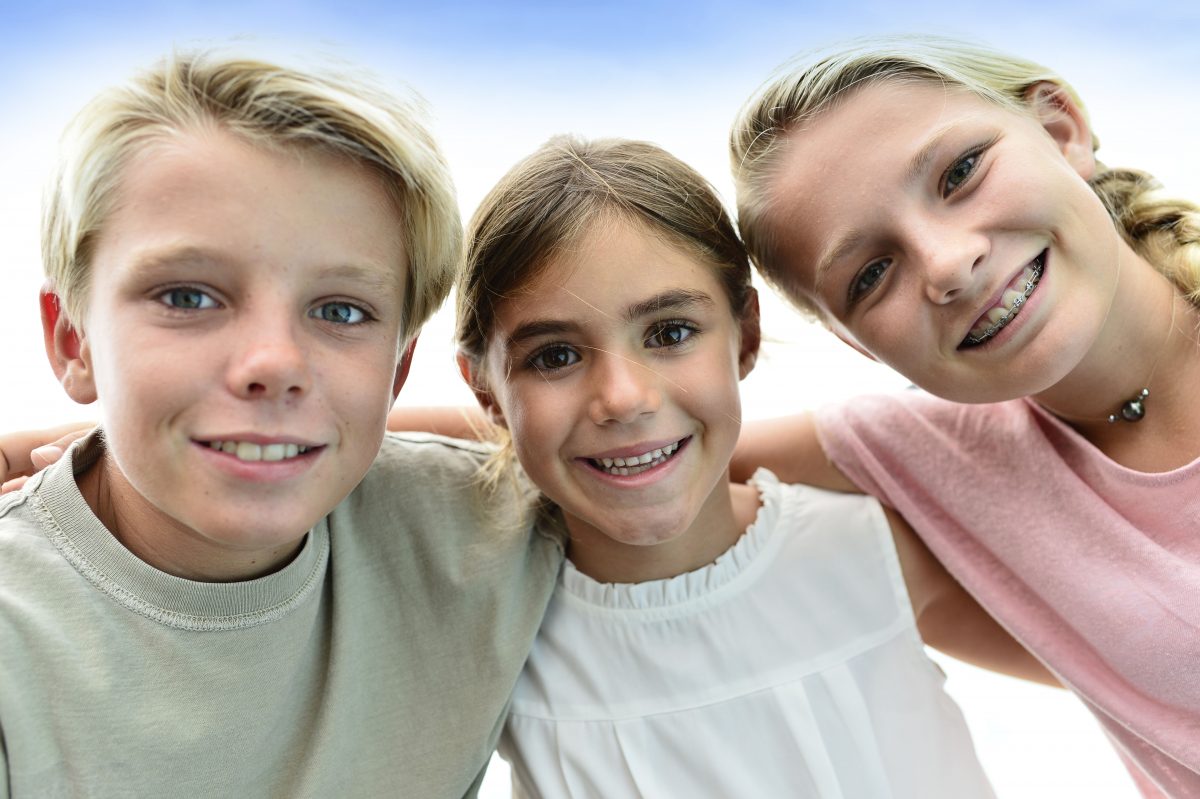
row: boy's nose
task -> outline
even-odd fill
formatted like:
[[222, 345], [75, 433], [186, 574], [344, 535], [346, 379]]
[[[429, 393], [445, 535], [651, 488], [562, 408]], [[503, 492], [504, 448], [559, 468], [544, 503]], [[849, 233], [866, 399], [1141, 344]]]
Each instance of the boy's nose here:
[[589, 407], [589, 415], [595, 424], [628, 423], [643, 415], [657, 412], [661, 406], [662, 395], [659, 386], [659, 376], [652, 369], [641, 363], [613, 353], [598, 354], [599, 365], [591, 374], [593, 394]]
[[311, 388], [311, 374], [307, 360], [295, 333], [289, 326], [281, 324], [275, 329], [258, 331], [244, 339], [232, 363], [229, 374], [229, 388], [234, 394], [247, 399], [277, 399], [302, 395]]

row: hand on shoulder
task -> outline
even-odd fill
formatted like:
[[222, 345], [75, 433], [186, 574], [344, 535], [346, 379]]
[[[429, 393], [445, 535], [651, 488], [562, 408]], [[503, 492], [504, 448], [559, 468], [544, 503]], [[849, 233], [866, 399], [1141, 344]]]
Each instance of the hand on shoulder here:
[[0, 495], [19, 489], [29, 477], [56, 462], [74, 441], [88, 434], [96, 425], [92, 422], [77, 422], [48, 428], [0, 434]]

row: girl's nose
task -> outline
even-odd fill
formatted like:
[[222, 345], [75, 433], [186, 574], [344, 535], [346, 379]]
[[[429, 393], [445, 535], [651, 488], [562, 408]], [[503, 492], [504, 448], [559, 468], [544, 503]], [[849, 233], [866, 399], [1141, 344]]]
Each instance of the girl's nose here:
[[941, 235], [929, 235], [916, 247], [923, 269], [925, 292], [929, 300], [936, 304], [944, 304], [952, 301], [970, 287], [975, 279], [975, 270], [985, 260], [989, 247], [987, 238], [981, 234], [954, 232], [948, 233], [943, 230]]
[[604, 353], [598, 356], [603, 366], [594, 370], [591, 376], [593, 395], [590, 401], [589, 412], [592, 421], [597, 424], [629, 423], [644, 415], [656, 413], [661, 406], [662, 395], [659, 386], [659, 376], [650, 368], [638, 362], [613, 353]]

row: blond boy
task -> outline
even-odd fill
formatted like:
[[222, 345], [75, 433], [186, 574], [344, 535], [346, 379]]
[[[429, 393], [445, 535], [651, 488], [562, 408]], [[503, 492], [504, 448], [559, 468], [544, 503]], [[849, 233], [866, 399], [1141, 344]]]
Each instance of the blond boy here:
[[0, 796], [460, 796], [474, 793], [492, 750], [508, 697], [551, 590], [561, 550], [500, 511], [471, 482], [484, 450], [437, 439], [383, 439], [387, 410], [403, 382], [417, 329], [445, 297], [457, 262], [461, 231], [443, 159], [411, 110], [348, 79], [320, 77], [259, 62], [202, 56], [174, 56], [127, 86], [100, 97], [76, 120], [47, 209], [43, 251], [51, 288], [41, 298], [46, 351], [66, 392], [78, 402], [104, 401], [102, 432], [77, 443], [63, 460], [0, 501]]

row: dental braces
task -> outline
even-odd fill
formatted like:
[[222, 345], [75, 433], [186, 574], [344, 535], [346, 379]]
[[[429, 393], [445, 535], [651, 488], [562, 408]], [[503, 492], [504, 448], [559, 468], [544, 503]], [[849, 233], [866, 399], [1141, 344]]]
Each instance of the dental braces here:
[[1015, 299], [1010, 309], [998, 320], [984, 331], [980, 336], [968, 335], [965, 341], [970, 345], [978, 345], [991, 338], [1003, 328], [1015, 317], [1025, 301], [1030, 295], [1038, 283], [1044, 267], [1036, 266], [1032, 275], [1026, 283], [1022, 295]]

